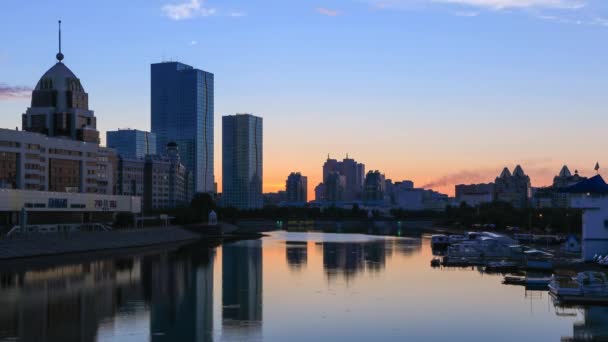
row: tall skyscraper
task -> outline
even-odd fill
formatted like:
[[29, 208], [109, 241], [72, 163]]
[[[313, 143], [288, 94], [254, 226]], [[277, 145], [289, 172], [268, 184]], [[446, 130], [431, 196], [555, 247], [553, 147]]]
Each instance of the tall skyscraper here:
[[296, 203], [300, 203], [304, 204], [307, 203], [307, 177], [302, 175], [300, 172], [292, 172], [288, 177], [286, 181], [286, 185], [287, 201], [292, 204]]
[[[365, 165], [347, 157], [341, 161], [337, 161], [336, 159], [332, 159], [328, 157], [323, 166], [323, 182], [326, 183], [329, 176], [334, 173], [337, 173], [345, 177], [345, 182], [343, 192], [340, 200], [351, 201], [361, 199], [363, 190], [365, 175]], [[326, 190], [330, 189], [326, 186]]]
[[109, 131], [106, 132], [106, 141], [107, 147], [114, 148], [121, 157], [128, 158], [144, 158], [148, 155], [155, 155], [157, 150], [156, 141], [156, 135], [153, 133], [132, 129], [123, 129], [125, 130]]
[[222, 117], [222, 159], [223, 163], [222, 178], [223, 186], [222, 197], [223, 205], [227, 207], [233, 207], [241, 209], [263, 208], [262, 186], [263, 174], [263, 123], [262, 118], [247, 114], [236, 114]]
[[194, 182], [193, 187], [196, 192], [214, 192], [214, 75], [209, 73], [178, 62], [164, 62], [151, 65], [151, 123], [152, 131], [157, 137], [157, 150], [162, 151], [168, 143], [173, 142], [178, 144], [181, 162], [192, 172]]

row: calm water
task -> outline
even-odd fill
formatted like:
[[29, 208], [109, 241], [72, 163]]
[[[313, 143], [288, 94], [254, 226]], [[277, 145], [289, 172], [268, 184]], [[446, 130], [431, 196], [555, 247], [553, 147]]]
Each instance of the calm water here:
[[474, 269], [432, 269], [429, 265], [432, 255], [427, 238], [385, 238], [361, 235], [276, 232], [261, 240], [243, 241], [213, 248], [198, 245], [141, 255], [68, 264], [57, 267], [48, 267], [1, 269], [0, 316], [0, 341], [256, 341], [319, 341], [476, 340], [511, 341], [515, 340], [554, 341], [573, 336], [592, 336], [608, 338], [608, 307], [555, 308], [546, 291], [527, 291], [522, 287], [501, 285], [502, 276], [483, 274]]

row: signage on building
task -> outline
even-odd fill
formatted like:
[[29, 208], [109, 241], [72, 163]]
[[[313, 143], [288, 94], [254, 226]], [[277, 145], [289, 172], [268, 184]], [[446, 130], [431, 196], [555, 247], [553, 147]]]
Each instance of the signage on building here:
[[95, 208], [98, 209], [105, 211], [113, 210], [117, 208], [117, 202], [116, 200], [112, 200], [102, 199], [104, 200], [98, 199], [100, 200], [95, 200]]
[[60, 209], [67, 208], [68, 206], [68, 200], [65, 198], [49, 198], [48, 201], [48, 208], [55, 208]]

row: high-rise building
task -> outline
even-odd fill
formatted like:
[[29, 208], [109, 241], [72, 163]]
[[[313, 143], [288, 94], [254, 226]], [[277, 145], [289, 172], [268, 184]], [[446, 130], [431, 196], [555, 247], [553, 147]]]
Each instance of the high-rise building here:
[[307, 203], [307, 177], [302, 175], [300, 172], [293, 172], [287, 177], [286, 183], [287, 201], [290, 203]]
[[520, 165], [517, 165], [512, 175], [506, 166], [500, 176], [496, 178], [494, 188], [495, 193], [494, 198], [497, 201], [505, 202], [510, 204], [516, 208], [524, 208], [528, 206], [531, 195], [531, 184], [529, 176], [526, 175]]
[[125, 130], [107, 131], [106, 134], [106, 145], [111, 148], [114, 148], [120, 156], [127, 158], [144, 158], [148, 155], [155, 155], [157, 150], [156, 140], [156, 136], [154, 133], [133, 129], [123, 129]]
[[185, 64], [176, 62], [164, 62], [151, 65], [151, 121], [152, 133], [156, 133], [157, 150], [162, 151], [169, 142], [176, 142], [179, 148], [181, 161], [193, 175], [193, 187], [195, 192], [214, 192], [214, 75]]
[[384, 174], [383, 174], [376, 170], [377, 171], [369, 171], [366, 176], [365, 180], [364, 197], [365, 202], [376, 202], [376, 203], [384, 201], [386, 183]]
[[458, 204], [464, 203], [469, 206], [476, 207], [482, 204], [487, 203], [493, 202], [494, 198], [495, 188], [493, 183], [489, 183], [485, 184], [460, 184], [455, 186], [455, 197]]
[[354, 201], [362, 198], [365, 175], [365, 165], [347, 157], [341, 161], [337, 161], [336, 159], [328, 158], [323, 166], [323, 181], [324, 183], [330, 174], [337, 173], [345, 177], [345, 182], [341, 197], [345, 201]]
[[251, 209], [263, 207], [262, 185], [263, 181], [263, 121], [261, 117], [257, 117], [250, 114], [237, 114], [222, 117], [222, 180], [223, 184], [222, 199], [223, 206], [241, 209]]

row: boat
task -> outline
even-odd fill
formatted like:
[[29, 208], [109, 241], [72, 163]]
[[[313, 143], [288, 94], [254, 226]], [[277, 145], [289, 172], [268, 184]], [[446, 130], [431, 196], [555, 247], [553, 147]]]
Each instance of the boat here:
[[436, 234], [431, 236], [431, 247], [434, 249], [440, 249], [445, 248], [450, 244], [448, 236], [443, 234]]
[[519, 263], [511, 261], [502, 260], [500, 261], [494, 262], [490, 262], [486, 265], [485, 270], [485, 272], [491, 273], [492, 272], [500, 272], [504, 273], [513, 271], [517, 271], [519, 268]]
[[517, 276], [505, 276], [502, 284], [513, 285], [519, 285], [524, 286], [528, 289], [541, 290], [546, 290], [552, 278], [550, 277], [539, 277]]
[[525, 259], [525, 268], [532, 270], [541, 270], [548, 271], [552, 270], [554, 265], [553, 260], [553, 254], [540, 250], [533, 249], [531, 250], [524, 251]]
[[467, 238], [463, 235], [449, 235], [448, 240], [449, 238], [449, 243], [452, 244], [458, 243], [466, 240]]
[[440, 267], [441, 265], [441, 259], [435, 258], [431, 260], [431, 267], [436, 268], [436, 267]]
[[553, 276], [549, 284], [549, 290], [551, 295], [563, 302], [592, 303], [599, 304], [608, 304], [608, 278], [605, 272], [589, 271], [579, 273], [574, 277]]

